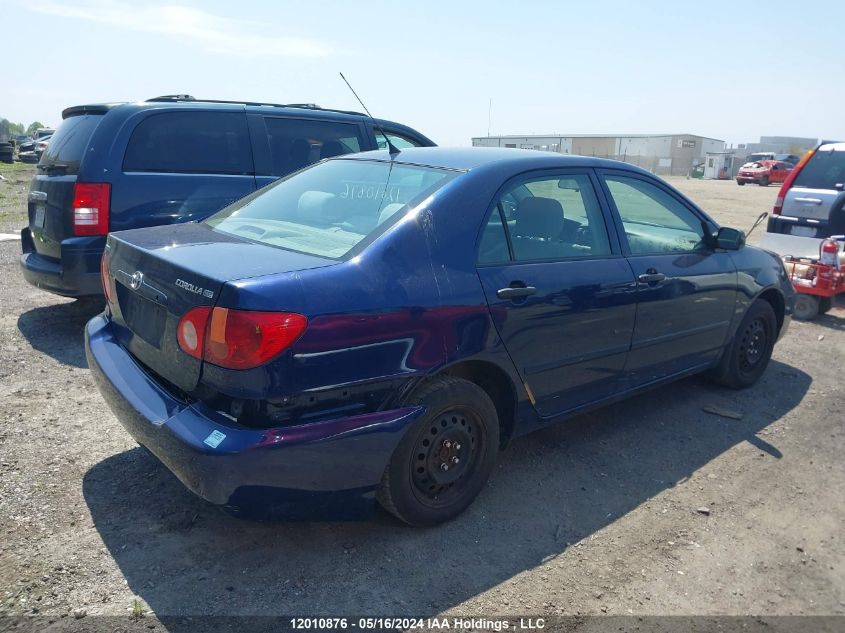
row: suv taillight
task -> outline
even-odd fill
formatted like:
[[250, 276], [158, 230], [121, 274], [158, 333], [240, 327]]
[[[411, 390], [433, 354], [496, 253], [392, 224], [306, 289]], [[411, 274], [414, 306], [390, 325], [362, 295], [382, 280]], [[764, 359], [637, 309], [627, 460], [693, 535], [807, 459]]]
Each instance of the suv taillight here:
[[109, 183], [81, 183], [77, 182], [74, 186], [74, 190], [72, 210], [73, 214], [73, 231], [75, 236], [94, 236], [105, 235], [109, 232], [110, 187]]
[[799, 173], [804, 166], [810, 159], [816, 150], [812, 149], [805, 154], [794, 168], [790, 171], [780, 189], [775, 202], [772, 213], [774, 215], [780, 215], [782, 211], [785, 198], [789, 190], [792, 186]]
[[303, 333], [307, 325], [307, 317], [296, 313], [247, 311], [216, 307], [198, 307], [190, 310], [183, 316], [177, 327], [177, 340], [181, 349], [191, 356], [225, 368], [234, 369], [250, 369], [266, 363], [292, 345]]

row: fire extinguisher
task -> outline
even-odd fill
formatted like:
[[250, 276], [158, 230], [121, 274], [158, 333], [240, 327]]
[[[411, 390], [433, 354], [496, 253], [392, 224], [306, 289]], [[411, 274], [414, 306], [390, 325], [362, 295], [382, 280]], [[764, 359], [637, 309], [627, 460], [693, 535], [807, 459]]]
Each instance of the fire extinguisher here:
[[823, 240], [820, 246], [820, 254], [819, 263], [825, 266], [829, 266], [836, 269], [840, 268], [839, 254], [840, 250], [838, 242], [834, 239], [827, 238]]

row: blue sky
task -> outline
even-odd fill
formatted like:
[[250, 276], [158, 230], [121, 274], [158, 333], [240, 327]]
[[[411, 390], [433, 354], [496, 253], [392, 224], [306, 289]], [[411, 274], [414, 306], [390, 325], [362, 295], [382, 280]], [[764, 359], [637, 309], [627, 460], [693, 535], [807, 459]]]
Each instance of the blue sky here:
[[442, 145], [468, 145], [472, 136], [487, 134], [489, 101], [492, 97], [492, 134], [689, 132], [741, 144], [769, 134], [845, 139], [845, 59], [841, 48], [845, 3], [760, 0], [742, 3], [640, 2], [439, 2], [325, 2], [217, 1], [129, 2], [125, 0], [0, 0], [0, 18], [5, 38], [0, 115], [14, 121], [58, 124], [63, 107], [86, 102], [142, 100], [159, 94], [188, 93], [198, 97], [279, 102], [313, 102], [330, 108], [361, 109], [337, 74], [342, 70], [375, 115], [412, 125]]

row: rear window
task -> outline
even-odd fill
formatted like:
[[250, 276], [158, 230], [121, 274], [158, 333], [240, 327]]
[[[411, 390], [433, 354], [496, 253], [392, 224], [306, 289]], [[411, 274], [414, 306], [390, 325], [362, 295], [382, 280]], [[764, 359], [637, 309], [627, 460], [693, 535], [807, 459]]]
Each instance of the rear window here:
[[134, 171], [178, 173], [233, 174], [253, 174], [253, 168], [251, 148], [245, 115], [240, 113], [187, 111], [156, 114], [144, 119], [134, 130], [128, 144], [123, 164], [124, 171]]
[[221, 232], [273, 246], [324, 257], [339, 259], [347, 255], [360, 243], [367, 239], [373, 239], [412, 208], [456, 176], [458, 172], [396, 163], [339, 159], [321, 163], [278, 182], [233, 204], [205, 221], [209, 226]]
[[78, 175], [80, 164], [94, 130], [104, 116], [96, 113], [69, 117], [61, 123], [58, 129], [49, 140], [49, 144], [43, 153], [39, 165], [65, 165], [63, 173], [71, 175]]
[[799, 172], [793, 184], [796, 187], [818, 189], [835, 189], [845, 183], [845, 150], [821, 150], [816, 152]]

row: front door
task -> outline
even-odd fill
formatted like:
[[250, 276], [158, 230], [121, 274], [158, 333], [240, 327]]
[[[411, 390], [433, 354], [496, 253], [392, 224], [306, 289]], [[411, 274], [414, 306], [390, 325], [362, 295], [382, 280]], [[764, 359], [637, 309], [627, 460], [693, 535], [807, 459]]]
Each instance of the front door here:
[[493, 208], [480, 240], [477, 270], [498, 331], [539, 414], [544, 417], [562, 413], [615, 393], [625, 363], [634, 327], [636, 286], [632, 271], [621, 253], [613, 230], [609, 231], [596, 193], [594, 176], [587, 170], [573, 171], [535, 172], [508, 183]]
[[708, 232], [713, 229], [708, 220], [669, 189], [651, 177], [603, 171], [603, 179], [616, 214], [616, 220], [628, 260], [637, 279], [638, 299], [636, 326], [625, 373], [627, 386], [640, 386], [663, 377], [715, 361], [725, 343], [736, 304], [737, 272], [730, 255], [707, 247], [703, 239], [705, 232], [702, 221], [706, 222]]

